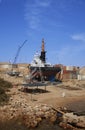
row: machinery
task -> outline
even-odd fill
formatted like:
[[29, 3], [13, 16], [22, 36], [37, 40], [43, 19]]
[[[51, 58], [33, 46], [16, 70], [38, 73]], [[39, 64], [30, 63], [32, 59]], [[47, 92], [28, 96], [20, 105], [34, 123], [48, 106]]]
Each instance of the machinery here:
[[19, 67], [17, 66], [16, 62], [19, 55], [20, 51], [27, 41], [26, 39], [21, 46], [20, 45], [17, 51], [16, 55], [12, 64], [11, 65], [11, 70], [7, 72], [8, 75], [13, 76], [19, 76], [20, 73], [17, 68]]

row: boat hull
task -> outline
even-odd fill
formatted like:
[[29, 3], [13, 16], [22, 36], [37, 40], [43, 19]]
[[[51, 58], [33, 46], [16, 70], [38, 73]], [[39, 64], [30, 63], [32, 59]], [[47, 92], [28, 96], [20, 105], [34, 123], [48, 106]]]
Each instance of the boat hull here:
[[57, 74], [57, 73], [61, 72], [61, 68], [59, 67], [35, 67], [31, 66], [30, 68], [31, 72], [35, 69], [37, 70], [33, 73], [35, 73], [37, 74], [33, 77], [36, 79], [41, 79], [41, 77], [43, 77], [45, 81], [46, 80], [51, 80], [55, 78]]

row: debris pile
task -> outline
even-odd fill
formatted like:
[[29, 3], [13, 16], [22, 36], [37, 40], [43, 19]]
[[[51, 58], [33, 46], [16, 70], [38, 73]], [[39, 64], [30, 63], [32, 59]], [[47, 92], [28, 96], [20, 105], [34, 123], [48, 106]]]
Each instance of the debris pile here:
[[59, 110], [60, 111], [56, 111], [52, 106], [48, 106], [47, 104], [39, 104], [35, 105], [35, 106], [31, 104], [27, 104], [26, 102], [22, 103], [18, 101], [14, 102], [11, 102], [13, 103], [6, 106], [0, 107], [0, 113], [1, 111], [0, 118], [1, 119], [2, 119], [6, 121], [7, 120], [11, 121], [11, 120], [19, 118], [21, 119], [21, 123], [27, 127], [30, 128], [34, 128], [40, 124], [40, 121], [41, 123], [44, 119], [46, 120], [52, 124], [56, 123], [57, 121], [59, 124], [59, 126], [65, 129], [67, 129], [74, 130], [75, 127], [75, 130], [79, 130], [77, 129], [80, 128], [85, 128], [85, 116], [79, 116], [75, 115], [72, 113], [63, 113]]
[[85, 128], [85, 116], [79, 116], [75, 115], [72, 113], [67, 113], [63, 115], [63, 124], [70, 124], [78, 128]]
[[15, 102], [14, 104], [7, 106], [5, 106], [1, 109], [0, 107], [0, 112], [2, 109], [2, 114], [0, 116], [0, 118], [2, 118], [1, 116], [3, 116], [3, 121], [5, 118], [5, 120], [9, 120], [19, 117], [23, 118], [22, 119], [22, 123], [28, 127], [32, 127], [33, 128], [37, 126], [43, 119], [47, 119], [48, 120], [52, 123], [53, 123], [55, 122], [57, 118], [56, 113], [57, 112], [53, 110], [51, 106], [47, 106], [46, 104], [41, 104], [34, 106], [26, 104], [24, 104], [20, 102]]

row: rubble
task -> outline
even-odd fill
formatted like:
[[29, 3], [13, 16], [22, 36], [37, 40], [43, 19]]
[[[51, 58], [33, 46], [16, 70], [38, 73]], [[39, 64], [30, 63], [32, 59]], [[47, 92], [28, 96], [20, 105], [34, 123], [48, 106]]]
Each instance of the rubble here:
[[46, 104], [40, 104], [35, 106], [35, 107], [29, 104], [29, 105], [25, 103], [25, 104], [22, 103], [18, 101], [14, 103], [13, 104], [6, 107], [5, 105], [4, 109], [1, 110], [4, 112], [5, 112], [5, 121], [7, 117], [8, 120], [10, 120], [19, 116], [21, 116], [21, 117], [23, 121], [22, 123], [28, 127], [32, 127], [32, 128], [36, 127], [39, 123], [40, 121], [41, 123], [42, 119], [47, 119], [52, 123], [54, 123], [55, 122], [57, 118], [56, 113], [52, 108], [51, 106], [47, 106]]
[[[3, 120], [9, 120], [9, 121], [13, 119], [16, 119], [17, 117], [21, 118], [21, 123], [25, 125], [27, 127], [34, 128], [39, 125], [40, 122], [44, 119], [48, 120], [49, 122], [53, 124], [58, 120], [59, 120], [59, 126], [65, 129], [74, 130], [79, 130], [76, 128], [85, 128], [85, 116], [79, 116], [75, 115], [72, 113], [66, 113], [62, 112], [59, 110], [60, 111], [55, 111], [55, 109], [51, 108], [53, 107], [46, 104], [38, 104], [34, 106], [35, 105], [29, 104], [24, 101], [24, 103], [17, 100], [16, 102], [12, 102], [12, 103], [6, 106], [0, 108], [0, 111], [3, 113], [0, 115], [0, 119], [2, 115], [4, 117]], [[59, 115], [58, 112], [61, 112], [62, 117], [60, 121], [58, 116]], [[12, 101], [12, 98], [11, 99]]]
[[[66, 81], [60, 84], [58, 84], [54, 86], [50, 86], [50, 83], [47, 87], [48, 92], [44, 94], [42, 92], [41, 94], [37, 93], [33, 94], [34, 93], [29, 93], [20, 91], [22, 87], [21, 85], [19, 87], [19, 84], [21, 84], [21, 77], [20, 78], [6, 77], [7, 79], [8, 80], [12, 82], [14, 86], [10, 90], [10, 92], [6, 92], [11, 96], [9, 101], [7, 105], [1, 106], [0, 107], [0, 121], [2, 120], [3, 122], [9, 120], [10, 123], [13, 119], [19, 118], [17, 117], [21, 118], [20, 123], [24, 124], [27, 127], [31, 127], [33, 128], [41, 124], [44, 120], [44, 119], [50, 123], [51, 124], [55, 124], [56, 121], [58, 121], [59, 125], [65, 129], [74, 130], [80, 130], [80, 127], [82, 130], [85, 129], [85, 116], [78, 116], [73, 114], [75, 113], [67, 113], [67, 112], [69, 109], [69, 103], [70, 105], [71, 111], [74, 105], [75, 106], [75, 101], [76, 103], [76, 109], [77, 107], [78, 105], [78, 111], [84, 111], [84, 108], [82, 109], [77, 102], [79, 100], [81, 100], [81, 101], [85, 99], [85, 81], [78, 81], [74, 80]], [[63, 115], [64, 116], [60, 118], [60, 120], [58, 116], [61, 115], [54, 109], [52, 108], [58, 108], [58, 111], [61, 112], [59, 108], [60, 108], [61, 105], [62, 109], [64, 106], [64, 111], [60, 114]], [[32, 97], [32, 99], [36, 99], [35, 100], [31, 100], [31, 95]], [[66, 106], [65, 107], [65, 102], [68, 105]], [[73, 104], [74, 101], [74, 104], [72, 107], [71, 103]], [[77, 99], [78, 97], [78, 100], [75, 100]], [[76, 110], [74, 111], [77, 112]]]
[[75, 115], [72, 113], [67, 113], [63, 115], [63, 122], [67, 124], [68, 124], [68, 123], [73, 125], [77, 127], [78, 128], [85, 128], [85, 116], [79, 116]]

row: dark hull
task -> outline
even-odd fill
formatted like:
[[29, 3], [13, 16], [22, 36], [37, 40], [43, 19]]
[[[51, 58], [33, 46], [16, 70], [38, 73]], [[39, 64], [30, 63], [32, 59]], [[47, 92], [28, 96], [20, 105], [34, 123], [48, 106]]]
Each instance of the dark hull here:
[[61, 70], [61, 68], [60, 67], [32, 67], [31, 65], [30, 70], [32, 71], [36, 68], [36, 74], [35, 78], [40, 78], [41, 75], [44, 79], [49, 80], [53, 78], [55, 78], [56, 74], [60, 72]]

